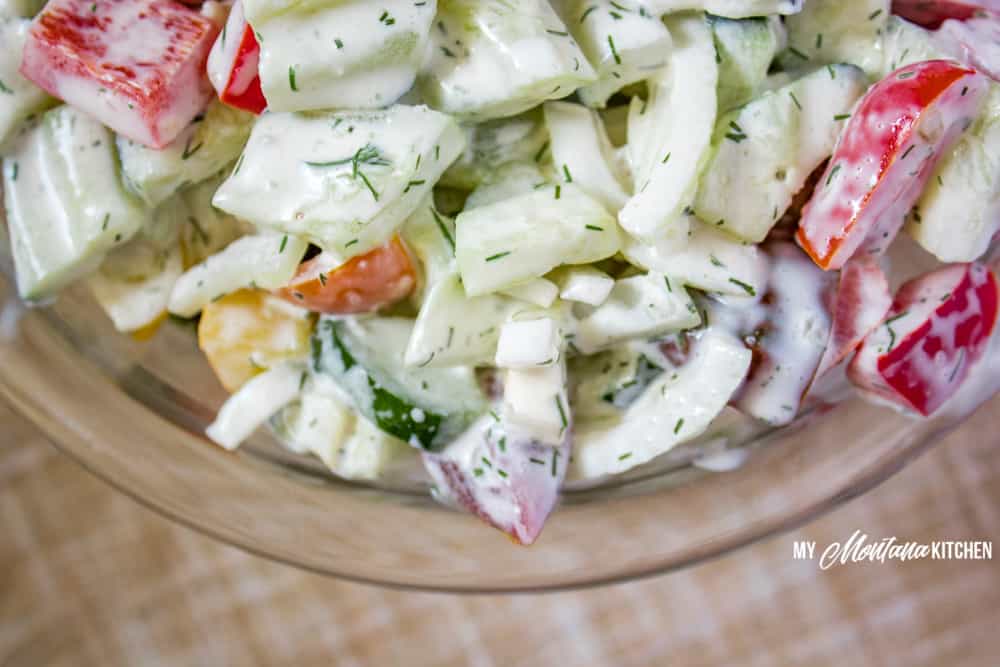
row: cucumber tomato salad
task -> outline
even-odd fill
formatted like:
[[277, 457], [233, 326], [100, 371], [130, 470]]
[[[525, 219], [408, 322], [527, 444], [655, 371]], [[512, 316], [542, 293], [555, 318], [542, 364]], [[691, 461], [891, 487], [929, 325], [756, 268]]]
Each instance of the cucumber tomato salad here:
[[[159, 0], [0, 0], [0, 126], [6, 223], [22, 299], [43, 303], [82, 281], [120, 331], [151, 335], [168, 316], [197, 321], [199, 345], [230, 396], [206, 434], [229, 450], [266, 424], [295, 452], [317, 455], [340, 478], [379, 480], [415, 462], [423, 466], [435, 497], [466, 510], [526, 545], [536, 540], [564, 485], [622, 474], [677, 447], [748, 428], [789, 424], [817, 398], [809, 392], [827, 373], [845, 374], [864, 393], [916, 415], [931, 416], [955, 394], [987, 350], [998, 314], [998, 285], [989, 257], [1000, 214], [1000, 1], [929, 0], [237, 0], [232, 3]], [[898, 236], [938, 265], [898, 286], [885, 254]]]

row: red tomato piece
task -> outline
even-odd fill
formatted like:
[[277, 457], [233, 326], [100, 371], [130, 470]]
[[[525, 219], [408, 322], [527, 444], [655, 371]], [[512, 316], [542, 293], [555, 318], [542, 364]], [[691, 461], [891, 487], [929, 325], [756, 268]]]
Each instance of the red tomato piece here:
[[932, 29], [936, 29], [947, 19], [965, 20], [986, 14], [990, 12], [1000, 12], [1000, 0], [981, 0], [977, 1], [961, 0], [893, 0], [892, 5], [893, 13], [921, 26]]
[[316, 312], [334, 314], [352, 314], [370, 312], [399, 301], [410, 295], [417, 284], [417, 273], [412, 259], [402, 240], [397, 236], [387, 243], [367, 253], [353, 258], [343, 264], [332, 266], [328, 255], [321, 254], [303, 263], [288, 286], [278, 291], [278, 295], [290, 302]]
[[996, 276], [982, 264], [957, 264], [921, 276], [903, 285], [897, 293], [887, 318], [866, 339], [847, 370], [852, 382], [866, 391], [925, 416], [933, 414], [961, 385], [973, 364], [983, 355], [995, 328], [1000, 298]]
[[560, 488], [565, 477], [570, 456], [570, 438], [568, 433], [561, 444], [545, 444], [511, 433], [505, 435], [504, 425], [488, 415], [468, 429], [460, 438], [438, 453], [424, 452], [423, 458], [424, 467], [434, 482], [440, 498], [460, 507], [508, 535], [517, 544], [530, 545], [536, 541], [558, 500]]
[[988, 78], [971, 69], [950, 61], [932, 60], [913, 64], [897, 70], [871, 88], [853, 112], [814, 195], [804, 209], [796, 237], [799, 244], [823, 270], [840, 270], [856, 252], [880, 255], [893, 240], [919, 197], [939, 160], [966, 130], [981, 107], [990, 83]]
[[262, 91], [258, 70], [260, 50], [254, 31], [245, 18], [242, 2], [237, 0], [230, 13], [226, 25], [213, 46], [208, 62], [209, 76], [222, 102], [234, 107], [258, 114], [265, 110], [267, 103]]
[[830, 339], [817, 371], [817, 378], [839, 364], [859, 346], [868, 334], [880, 324], [892, 305], [892, 297], [887, 279], [876, 261], [867, 256], [848, 262], [841, 271], [837, 287], [831, 294], [832, 329]]
[[205, 75], [206, 59], [220, 27], [195, 10], [170, 0], [50, 0], [33, 22], [25, 45], [20, 72], [46, 91], [94, 117], [118, 133], [156, 149], [166, 146], [203, 110], [211, 97], [211, 87]]

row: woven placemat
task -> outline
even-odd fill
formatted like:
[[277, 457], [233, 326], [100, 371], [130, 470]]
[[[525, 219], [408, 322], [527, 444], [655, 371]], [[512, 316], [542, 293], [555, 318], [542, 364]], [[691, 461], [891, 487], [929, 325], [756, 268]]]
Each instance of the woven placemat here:
[[875, 538], [890, 536], [914, 541], [995, 539], [1000, 536], [1000, 406], [996, 401], [962, 429], [880, 488], [805, 528], [694, 569], [659, 578], [591, 591], [529, 596], [453, 596], [397, 592], [335, 581], [260, 559], [168, 522], [93, 478], [45, 442], [31, 427], [0, 404], [0, 665], [14, 667], [43, 665], [647, 665], [1000, 665], [1000, 563], [993, 561], [925, 560], [839, 566], [822, 572], [814, 562], [793, 559], [793, 540], [844, 541], [857, 529]]

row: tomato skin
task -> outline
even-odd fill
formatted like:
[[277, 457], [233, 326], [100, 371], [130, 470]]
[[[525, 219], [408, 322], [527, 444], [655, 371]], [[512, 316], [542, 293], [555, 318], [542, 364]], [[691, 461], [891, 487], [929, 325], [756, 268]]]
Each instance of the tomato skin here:
[[973, 365], [984, 353], [994, 332], [1000, 307], [1000, 289], [995, 274], [983, 265], [975, 263], [951, 265], [916, 278], [901, 287], [885, 320], [865, 341], [848, 368], [848, 376], [854, 384], [875, 395], [925, 416], [930, 416], [959, 389]]
[[323, 253], [303, 263], [288, 286], [277, 291], [280, 297], [294, 304], [319, 313], [344, 315], [371, 312], [404, 299], [412, 293], [417, 284], [417, 274], [413, 259], [402, 240], [397, 236], [385, 244], [334, 268], [328, 268], [329, 258]]
[[163, 149], [200, 113], [211, 98], [211, 87], [205, 74], [206, 60], [220, 26], [193, 8], [168, 0], [50, 0], [33, 22], [24, 49], [20, 73], [51, 94], [88, 113], [117, 132], [150, 147]]
[[830, 340], [816, 374], [818, 378], [837, 365], [858, 348], [870, 332], [881, 323], [892, 304], [892, 297], [887, 279], [876, 261], [868, 256], [849, 261], [841, 271], [836, 289], [831, 291], [829, 296], [832, 325]]
[[871, 88], [855, 109], [813, 196], [804, 209], [796, 237], [797, 242], [823, 270], [839, 270], [857, 252], [879, 256], [894, 239], [941, 157], [952, 147], [979, 111], [988, 90], [989, 79], [976, 71], [950, 61], [936, 60], [916, 63], [897, 70]]
[[931, 29], [937, 29], [946, 19], [966, 20], [989, 13], [1000, 12], [1000, 3], [996, 0], [980, 0], [976, 1], [962, 0], [893, 0], [892, 5], [893, 13], [921, 26]]
[[[252, 28], [246, 20], [241, 2], [237, 0], [230, 13], [225, 30], [220, 36], [213, 49], [210, 61], [210, 72], [221, 101], [226, 104], [258, 115], [266, 109], [267, 103], [262, 91], [258, 70], [260, 51], [259, 44]], [[226, 39], [233, 40], [235, 36], [238, 41], [235, 48], [226, 47]], [[216, 72], [214, 68], [218, 68], [223, 71]]]

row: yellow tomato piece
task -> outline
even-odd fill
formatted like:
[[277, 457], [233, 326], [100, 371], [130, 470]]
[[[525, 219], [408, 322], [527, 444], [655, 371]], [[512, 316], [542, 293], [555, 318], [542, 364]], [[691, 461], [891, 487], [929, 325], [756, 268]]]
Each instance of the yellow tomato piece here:
[[198, 328], [199, 345], [223, 386], [233, 393], [248, 380], [278, 362], [307, 356], [314, 319], [310, 313], [266, 292], [257, 290], [240, 290], [207, 305], [203, 310]]

